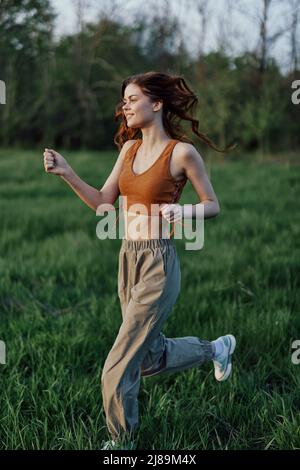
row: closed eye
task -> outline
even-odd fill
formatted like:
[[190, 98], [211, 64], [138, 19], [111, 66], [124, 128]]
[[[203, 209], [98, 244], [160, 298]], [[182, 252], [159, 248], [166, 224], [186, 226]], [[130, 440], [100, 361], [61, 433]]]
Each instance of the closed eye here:
[[[127, 103], [124, 101], [122, 101], [122, 104], [125, 105]], [[133, 101], [137, 101], [135, 100], [130, 100]]]

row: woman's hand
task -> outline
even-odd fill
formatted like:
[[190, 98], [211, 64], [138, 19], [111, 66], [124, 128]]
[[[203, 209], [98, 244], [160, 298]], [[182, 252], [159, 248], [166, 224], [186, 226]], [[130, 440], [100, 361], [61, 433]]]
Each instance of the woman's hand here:
[[45, 170], [47, 173], [51, 173], [60, 176], [66, 176], [66, 175], [71, 169], [70, 165], [67, 162], [64, 157], [54, 150], [45, 148], [45, 152], [43, 153], [44, 157], [44, 166]]
[[183, 206], [179, 204], [161, 204], [160, 206], [160, 210], [164, 218], [169, 222], [176, 222], [182, 219], [183, 217]]

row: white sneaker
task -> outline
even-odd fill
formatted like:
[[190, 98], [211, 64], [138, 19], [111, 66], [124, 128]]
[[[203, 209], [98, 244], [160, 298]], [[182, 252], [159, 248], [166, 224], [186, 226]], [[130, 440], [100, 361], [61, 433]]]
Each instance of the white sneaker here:
[[111, 441], [107, 441], [102, 445], [104, 446], [100, 449], [103, 450], [110, 450], [114, 449], [115, 445], [116, 447], [116, 442], [113, 440], [109, 440]]
[[103, 450], [134, 450], [136, 449], [136, 445], [135, 441], [132, 440], [127, 443], [126, 444], [121, 442], [118, 440], [109, 440], [104, 443], [102, 448], [100, 449]]
[[215, 373], [215, 377], [217, 381], [223, 381], [227, 379], [230, 375], [232, 370], [232, 359], [231, 357], [235, 349], [236, 345], [236, 340], [234, 336], [230, 334], [217, 338], [222, 341], [223, 345], [223, 351], [217, 356], [213, 359]]

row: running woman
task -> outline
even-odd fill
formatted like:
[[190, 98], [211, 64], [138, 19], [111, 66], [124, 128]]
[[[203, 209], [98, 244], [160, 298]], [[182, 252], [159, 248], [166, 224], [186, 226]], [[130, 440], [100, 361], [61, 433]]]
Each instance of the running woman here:
[[[119, 255], [118, 290], [123, 320], [116, 338], [103, 366], [101, 378], [103, 405], [110, 439], [104, 443], [102, 449], [136, 449], [136, 433], [139, 422], [138, 398], [141, 376], [147, 377], [166, 372], [174, 372], [201, 365], [206, 361], [213, 361], [215, 379], [220, 382], [228, 379], [232, 370], [232, 357], [236, 344], [235, 337], [230, 333], [211, 341], [194, 336], [167, 339], [161, 331], [179, 295], [181, 282], [180, 264], [173, 238], [174, 224], [182, 220], [197, 218], [196, 205], [179, 205], [179, 198], [188, 179], [193, 185], [204, 211], [204, 219], [215, 217], [220, 211], [218, 200], [206, 172], [203, 160], [193, 144], [184, 134], [177, 121], [182, 120], [191, 122], [193, 133], [210, 147], [220, 152], [229, 151], [218, 149], [207, 136], [198, 130], [199, 122], [188, 113], [199, 100], [189, 87], [183, 77], [152, 71], [131, 76], [124, 80], [121, 87], [121, 100], [116, 109], [115, 120], [122, 119], [114, 140], [120, 152], [113, 169], [103, 187], [99, 190], [85, 183], [74, 171], [63, 156], [51, 149], [44, 149], [44, 164], [46, 172], [60, 176], [89, 207], [96, 211], [99, 205], [109, 203], [113, 205], [120, 195], [125, 202], [121, 206], [124, 219], [125, 235], [122, 239]], [[169, 223], [173, 227], [170, 235]]]

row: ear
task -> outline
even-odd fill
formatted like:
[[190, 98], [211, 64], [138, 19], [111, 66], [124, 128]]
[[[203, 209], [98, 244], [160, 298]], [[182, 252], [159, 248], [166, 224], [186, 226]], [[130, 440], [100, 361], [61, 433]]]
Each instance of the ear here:
[[158, 101], [154, 103], [153, 107], [153, 111], [160, 111], [158, 110], [162, 109], [163, 105], [163, 102], [162, 101]]

